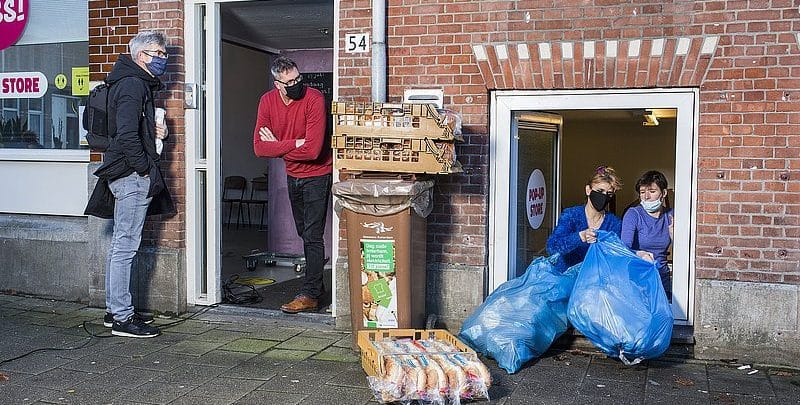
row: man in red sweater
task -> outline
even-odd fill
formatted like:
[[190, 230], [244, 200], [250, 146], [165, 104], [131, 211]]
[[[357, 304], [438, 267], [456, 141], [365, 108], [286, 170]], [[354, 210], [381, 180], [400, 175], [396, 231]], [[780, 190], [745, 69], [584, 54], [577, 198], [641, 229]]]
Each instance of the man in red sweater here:
[[326, 138], [326, 112], [323, 95], [316, 89], [306, 87], [294, 61], [285, 57], [279, 57], [272, 63], [271, 70], [275, 88], [265, 93], [260, 99], [254, 137], [254, 151], [258, 157], [282, 158], [286, 165], [288, 191], [297, 232], [303, 241], [306, 264], [305, 282], [299, 294], [291, 301], [281, 306], [281, 310], [287, 313], [319, 310], [319, 299], [324, 292], [323, 269], [325, 262], [323, 237], [332, 181], [332, 156], [329, 142]]

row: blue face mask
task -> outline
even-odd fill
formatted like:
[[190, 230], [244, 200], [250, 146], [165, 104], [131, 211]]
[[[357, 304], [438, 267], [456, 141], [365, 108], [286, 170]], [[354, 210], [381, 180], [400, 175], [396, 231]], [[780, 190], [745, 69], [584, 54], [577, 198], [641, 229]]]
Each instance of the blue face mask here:
[[653, 213], [657, 211], [661, 208], [662, 204], [662, 202], [659, 198], [659, 200], [651, 201], [641, 201], [640, 203], [643, 208], [649, 213]]
[[160, 76], [164, 74], [166, 70], [167, 58], [162, 58], [157, 56], [153, 56], [151, 62], [145, 64], [152, 75], [156, 76]]

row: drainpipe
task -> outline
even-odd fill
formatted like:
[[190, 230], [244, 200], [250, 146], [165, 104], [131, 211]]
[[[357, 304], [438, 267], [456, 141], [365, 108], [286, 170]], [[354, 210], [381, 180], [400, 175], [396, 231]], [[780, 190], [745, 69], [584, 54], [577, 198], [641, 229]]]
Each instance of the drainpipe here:
[[386, 102], [387, 74], [386, 35], [386, 4], [385, 0], [372, 0], [372, 43], [371, 47], [372, 55], [372, 77], [371, 81], [372, 85], [372, 102]]

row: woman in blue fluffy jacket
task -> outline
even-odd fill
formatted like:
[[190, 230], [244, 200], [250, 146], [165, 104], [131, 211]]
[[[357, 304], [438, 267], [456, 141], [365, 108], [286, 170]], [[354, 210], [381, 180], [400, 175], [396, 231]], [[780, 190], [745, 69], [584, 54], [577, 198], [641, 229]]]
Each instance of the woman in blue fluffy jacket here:
[[621, 189], [622, 183], [612, 167], [599, 166], [585, 186], [586, 204], [565, 209], [561, 214], [553, 232], [549, 237], [547, 243], [547, 250], [549, 255], [560, 253], [556, 268], [562, 272], [574, 265], [583, 261], [590, 244], [597, 241], [596, 231], [601, 230], [613, 232], [619, 237], [621, 232], [621, 220], [612, 213], [606, 212], [606, 208], [616, 192]]

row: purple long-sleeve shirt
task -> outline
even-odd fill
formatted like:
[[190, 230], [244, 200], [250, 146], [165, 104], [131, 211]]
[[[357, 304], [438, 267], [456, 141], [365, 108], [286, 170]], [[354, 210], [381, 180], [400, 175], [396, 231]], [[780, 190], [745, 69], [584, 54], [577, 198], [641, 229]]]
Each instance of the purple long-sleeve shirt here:
[[639, 205], [630, 209], [625, 213], [622, 223], [621, 240], [631, 249], [635, 251], [646, 251], [652, 253], [660, 272], [664, 272], [668, 271], [667, 262], [667, 254], [672, 241], [669, 232], [670, 218], [673, 214], [672, 209], [664, 211], [657, 219], [651, 216]]

